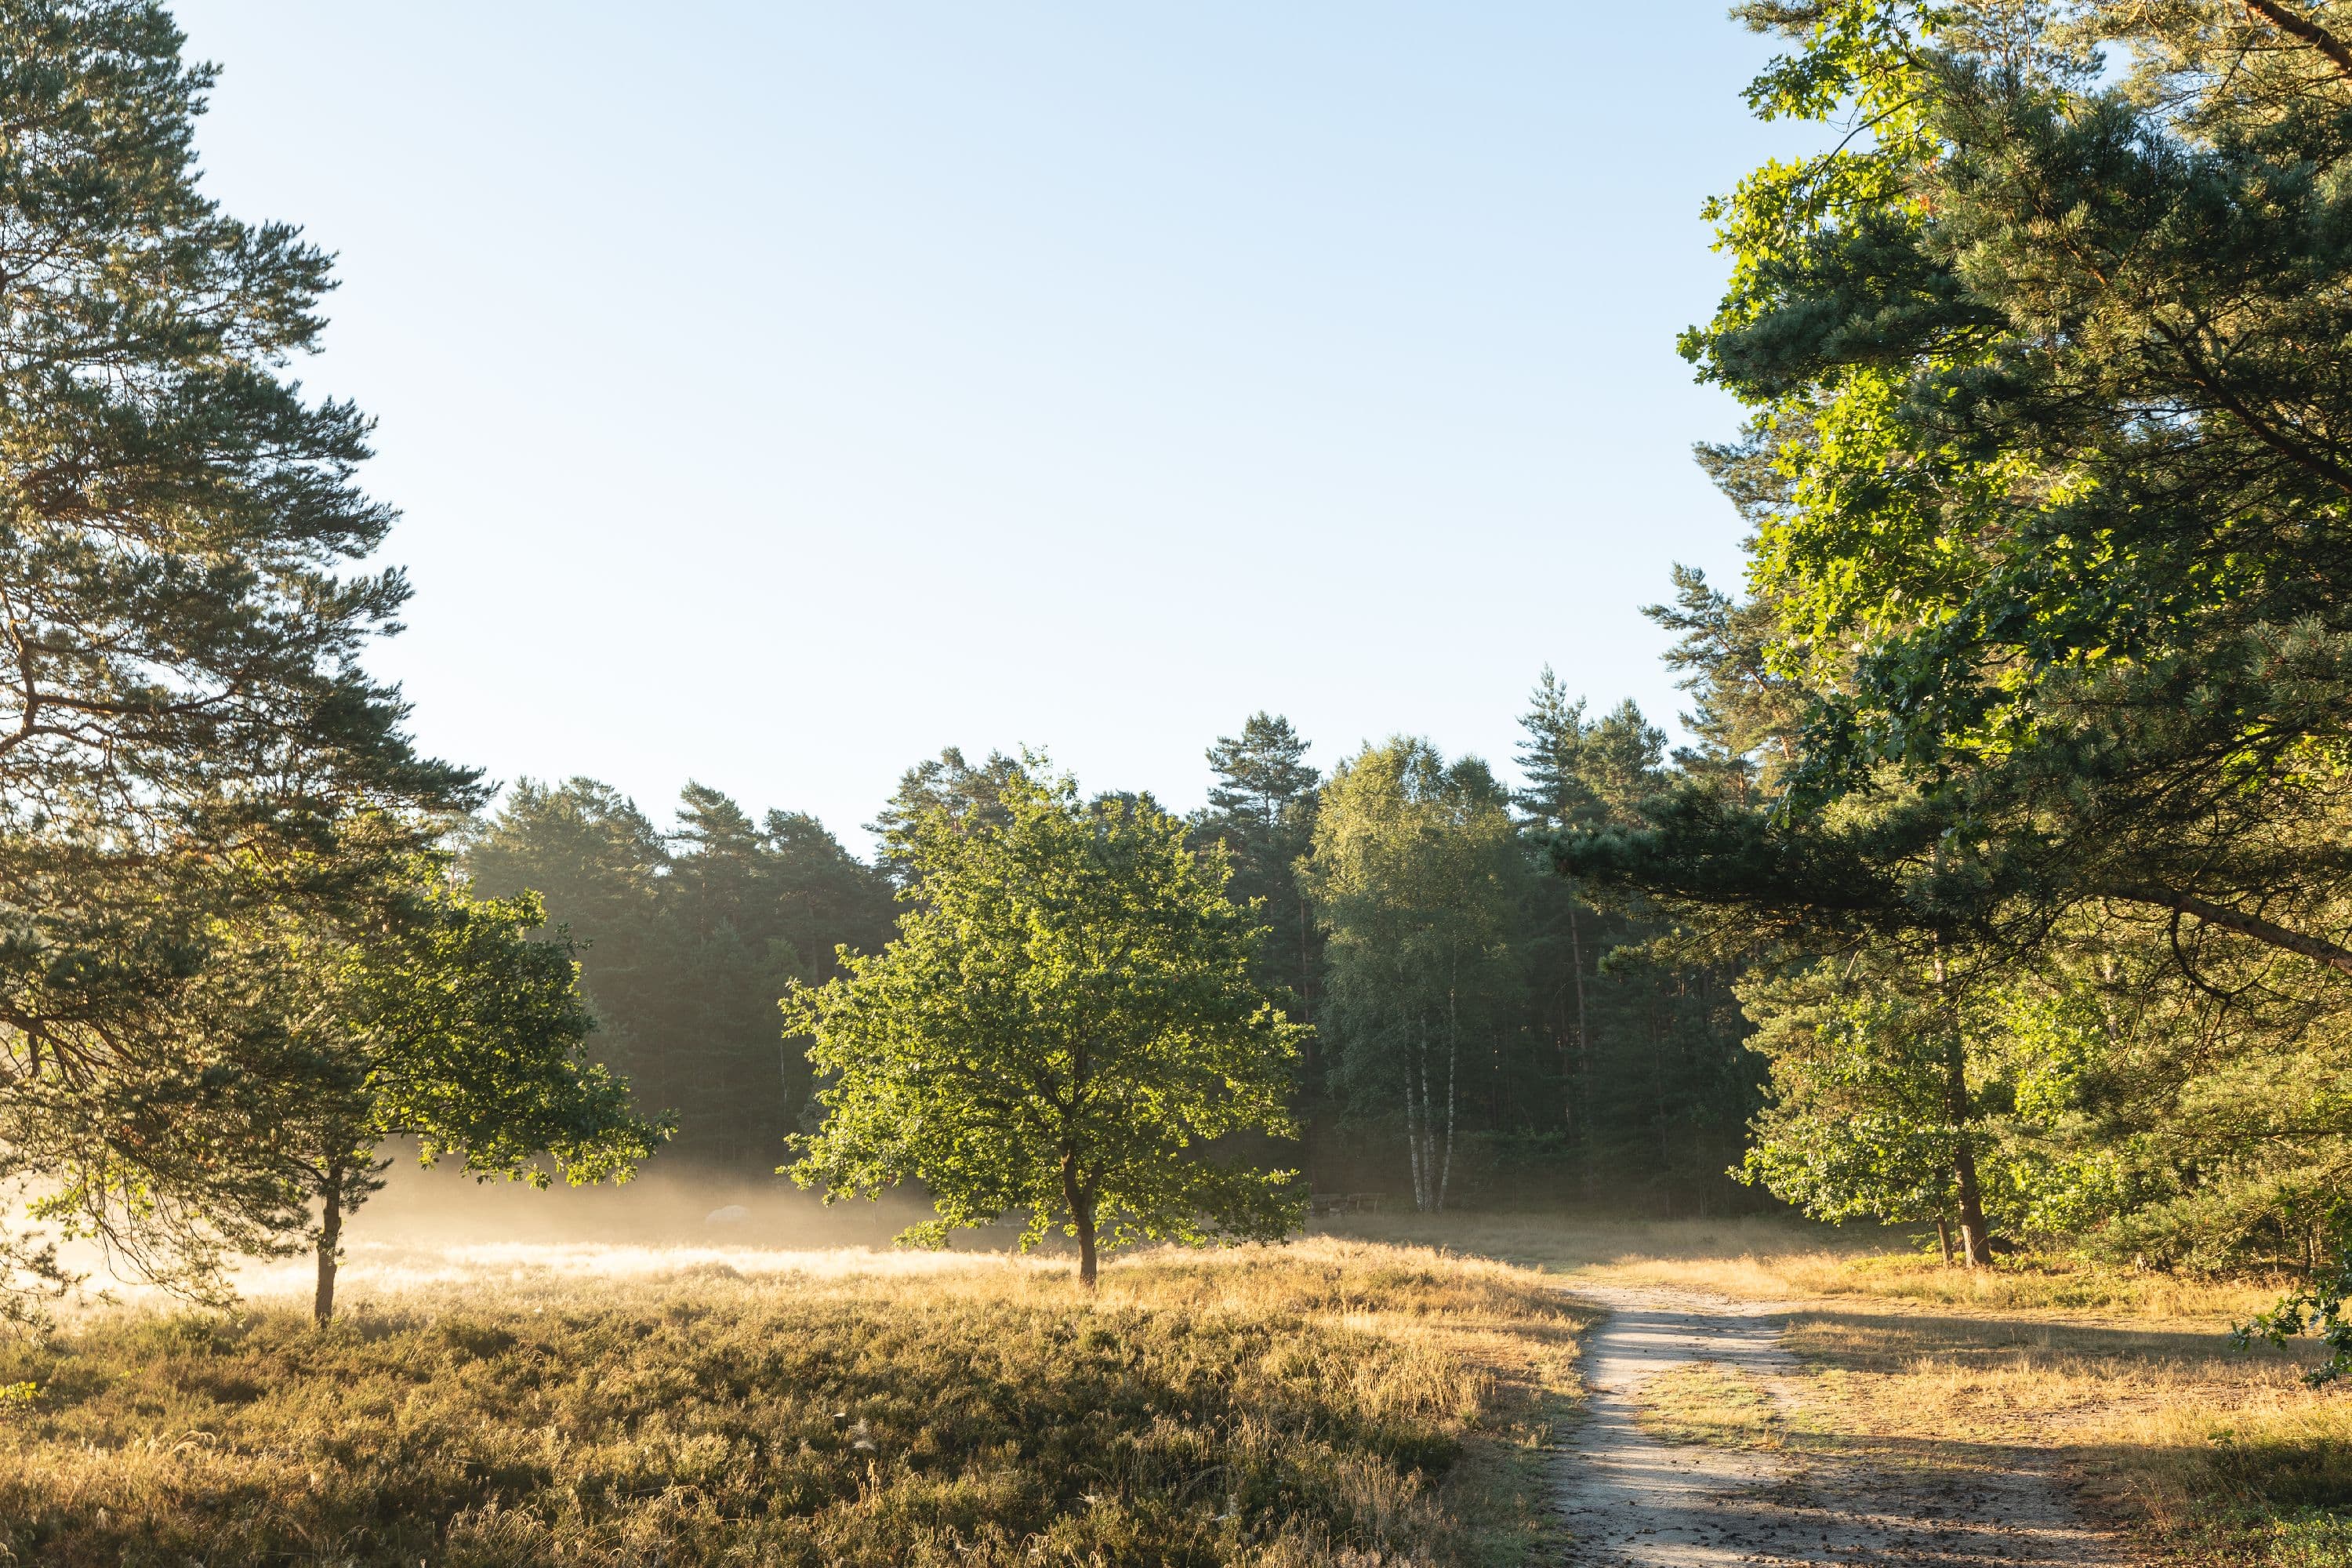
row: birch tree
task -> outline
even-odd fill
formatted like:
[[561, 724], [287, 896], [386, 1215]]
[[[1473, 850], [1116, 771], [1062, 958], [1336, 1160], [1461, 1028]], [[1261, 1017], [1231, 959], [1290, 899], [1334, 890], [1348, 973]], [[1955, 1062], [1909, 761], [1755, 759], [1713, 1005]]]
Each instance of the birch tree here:
[[1357, 1111], [1400, 1112], [1416, 1209], [1441, 1211], [1454, 1194], [1464, 1052], [1513, 984], [1508, 942], [1527, 868], [1506, 791], [1475, 757], [1448, 763], [1427, 741], [1400, 737], [1365, 749], [1336, 769], [1327, 786], [1305, 878], [1328, 939], [1328, 1010], [1340, 1035], [1339, 1076]]

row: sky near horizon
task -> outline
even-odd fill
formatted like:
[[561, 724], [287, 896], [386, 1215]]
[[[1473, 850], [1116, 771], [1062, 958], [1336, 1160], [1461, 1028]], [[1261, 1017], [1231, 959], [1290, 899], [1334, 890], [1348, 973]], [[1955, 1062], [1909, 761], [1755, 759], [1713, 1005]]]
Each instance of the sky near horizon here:
[[905, 766], [942, 748], [1045, 747], [1088, 789], [1148, 789], [1179, 809], [1202, 800], [1206, 744], [1259, 708], [1287, 714], [1326, 767], [1365, 740], [1404, 731], [1507, 765], [1528, 691], [1547, 662], [1600, 710], [1628, 695], [1669, 723], [1678, 703], [1641, 605], [1663, 598], [1675, 561], [1737, 584], [1738, 521], [1688, 460], [1691, 442], [1731, 435], [1738, 410], [1675, 356], [1675, 333], [1707, 314], [1724, 278], [1699, 204], [1804, 133], [1750, 121], [1738, 93], [1769, 48], [1724, 17], [1722, 2], [1121, 5], [491, 3], [179, 0], [191, 53], [225, 68], [199, 135], [208, 189], [239, 217], [294, 221], [340, 258], [326, 351], [298, 374], [380, 418], [370, 489], [404, 512], [385, 552], [415, 584], [406, 630], [370, 659], [406, 689], [423, 746], [504, 779], [590, 774], [628, 791], [660, 821], [688, 776], [764, 808], [813, 811], [852, 846]]

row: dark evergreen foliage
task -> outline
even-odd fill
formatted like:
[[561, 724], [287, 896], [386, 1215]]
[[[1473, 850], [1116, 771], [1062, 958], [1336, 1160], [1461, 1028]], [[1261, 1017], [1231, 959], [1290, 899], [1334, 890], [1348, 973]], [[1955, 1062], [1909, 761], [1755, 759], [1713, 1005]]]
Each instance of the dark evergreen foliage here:
[[551, 925], [578, 947], [583, 984], [601, 1024], [591, 1051], [630, 1083], [641, 1106], [675, 1114], [678, 1129], [667, 1157], [765, 1173], [781, 1159], [782, 1139], [809, 1115], [811, 1079], [804, 1042], [783, 1039], [777, 1002], [794, 981], [820, 982], [835, 973], [835, 948], [874, 952], [891, 936], [895, 913], [887, 877], [853, 858], [812, 817], [776, 811], [757, 822], [725, 795], [692, 783], [682, 792], [677, 830], [664, 835], [627, 800], [594, 780], [574, 779], [555, 786], [522, 780], [469, 839], [463, 862], [478, 889], [495, 897], [537, 891]]
[[[1311, 847], [1320, 772], [1304, 760], [1309, 745], [1285, 719], [1260, 711], [1245, 721], [1238, 736], [1221, 737], [1206, 752], [1213, 778], [1206, 807], [1191, 819], [1195, 843], [1222, 843], [1231, 860], [1229, 896], [1241, 902], [1257, 901], [1268, 933], [1260, 945], [1256, 971], [1262, 983], [1287, 994], [1293, 1017], [1310, 1019], [1320, 994], [1323, 942], [1299, 883], [1297, 866]], [[1311, 1037], [1301, 1062], [1307, 1083], [1316, 1082], [1318, 1068]]]
[[[193, 137], [214, 73], [181, 59], [182, 35], [152, 0], [7, 0], [0, 14], [0, 1184], [29, 1183], [65, 1217], [152, 1275], [199, 1285], [212, 1260], [274, 1216], [269, 1144], [249, 1123], [277, 1055], [251, 998], [267, 981], [263, 927], [297, 921], [326, 941], [398, 929], [393, 875], [479, 797], [474, 775], [414, 752], [399, 692], [367, 675], [359, 659], [372, 638], [390, 633], [409, 590], [397, 570], [364, 570], [394, 516], [357, 487], [371, 422], [350, 405], [308, 396], [289, 366], [318, 346], [331, 264], [292, 227], [231, 218], [201, 191]], [[0, 1233], [1, 1287], [21, 1256]]]

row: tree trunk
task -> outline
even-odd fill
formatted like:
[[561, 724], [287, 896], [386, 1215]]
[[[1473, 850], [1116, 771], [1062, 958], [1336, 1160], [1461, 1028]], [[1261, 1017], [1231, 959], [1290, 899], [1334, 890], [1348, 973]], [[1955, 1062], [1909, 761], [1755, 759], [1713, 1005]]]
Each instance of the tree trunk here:
[[1080, 1181], [1076, 1152], [1065, 1153], [1062, 1171], [1066, 1200], [1080, 1250], [1079, 1283], [1091, 1292], [1097, 1285], [1097, 1258], [1094, 1196], [1090, 1184]]
[[1949, 1222], [1946, 1217], [1938, 1216], [1936, 1224], [1944, 1267], [1949, 1268], [1955, 1261], [1955, 1251]]
[[1437, 1166], [1437, 1144], [1433, 1111], [1433, 1098], [1431, 1091], [1428, 1069], [1428, 1045], [1424, 1025], [1417, 1063], [1419, 1079], [1421, 1138], [1418, 1164], [1423, 1190], [1417, 1207], [1425, 1212], [1433, 1212], [1436, 1206]]
[[1443, 1159], [1436, 1185], [1434, 1209], [1442, 1210], [1449, 1191], [1451, 1163], [1454, 1142], [1457, 1103], [1456, 1088], [1458, 1062], [1458, 1031], [1453, 994], [1449, 991], [1448, 1006], [1448, 1064], [1447, 1076], [1448, 1096]]
[[1447, 1078], [1448, 1087], [1448, 1108], [1442, 1165], [1434, 1208], [1442, 1210], [1450, 1192], [1451, 1162], [1454, 1149], [1457, 1121], [1456, 1082], [1458, 1063], [1458, 1048], [1450, 1043]]
[[1667, 1082], [1664, 1069], [1665, 1062], [1666, 1031], [1659, 1001], [1654, 994], [1645, 1012], [1652, 1043], [1649, 1054], [1651, 1083], [1663, 1188], [1670, 1212], [1673, 1200], [1672, 1110], [1667, 1093]]
[[1956, 1140], [1954, 1172], [1962, 1246], [1970, 1269], [1991, 1267], [1992, 1258], [1971, 1141], [1973, 1109], [1967, 1081], [1966, 1047], [1949, 993], [1946, 962], [1939, 950], [1935, 955], [1933, 971], [1944, 1011], [1947, 1100]]
[[1404, 1078], [1405, 1114], [1404, 1131], [1407, 1142], [1412, 1195], [1416, 1211], [1425, 1208], [1421, 1163], [1421, 1150], [1414, 1118], [1414, 1094], [1412, 1064], [1408, 1062]]
[[1964, 1131], [1959, 1141], [1954, 1163], [1961, 1236], [1969, 1268], [1990, 1268], [1993, 1261], [1988, 1229], [1982, 1208], [1972, 1150]]
[[1401, 1037], [1407, 1041], [1407, 1056], [1402, 1073], [1405, 1104], [1405, 1129], [1413, 1200], [1416, 1213], [1426, 1209], [1425, 1188], [1420, 1126], [1416, 1117], [1415, 1072], [1420, 1049], [1412, 1042], [1412, 1032], [1401, 1022]]
[[1575, 1038], [1575, 1063], [1572, 1086], [1566, 1096], [1572, 1132], [1581, 1139], [1590, 1117], [1578, 1118], [1575, 1111], [1584, 1108], [1590, 1073], [1587, 1002], [1580, 943], [1580, 932], [1572, 894], [1568, 912], [1576, 1008]]
[[323, 1326], [332, 1316], [342, 1214], [341, 1205], [344, 1172], [341, 1164], [330, 1164], [321, 1188], [322, 1214], [317, 1250], [317, 1271], [314, 1299], [314, 1323]]
[[1090, 1203], [1075, 1216], [1080, 1254], [1079, 1282], [1084, 1289], [1092, 1291], [1097, 1288], [1097, 1259], [1096, 1229], [1092, 1206]]
[[[1294, 872], [1289, 882], [1297, 919], [1300, 937], [1300, 954], [1299, 983], [1297, 991], [1302, 1011], [1307, 1016], [1301, 1022], [1313, 1018], [1315, 1006], [1314, 987], [1314, 967], [1312, 960], [1312, 912]], [[1314, 1037], [1311, 1034], [1306, 1039], [1309, 1063], [1313, 1063]]]

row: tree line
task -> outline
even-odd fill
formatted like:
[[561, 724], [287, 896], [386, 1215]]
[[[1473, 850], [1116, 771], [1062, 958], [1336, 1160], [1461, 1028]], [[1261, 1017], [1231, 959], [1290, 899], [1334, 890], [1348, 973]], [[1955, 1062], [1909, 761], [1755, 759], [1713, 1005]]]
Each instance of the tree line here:
[[[1478, 1204], [1603, 1201], [1644, 1213], [1717, 1211], [1757, 1203], [1732, 1177], [1762, 1079], [1725, 968], [1684, 962], [1669, 951], [1673, 923], [1641, 899], [1601, 898], [1550, 869], [1548, 845], [1559, 831], [1634, 820], [1641, 803], [1702, 759], [1667, 757], [1664, 734], [1630, 702], [1596, 718], [1547, 669], [1525, 715], [1517, 788], [1475, 758], [1450, 758], [1418, 738], [1366, 744], [1324, 774], [1288, 721], [1261, 711], [1208, 748], [1209, 800], [1182, 822], [1193, 853], [1223, 850], [1228, 896], [1259, 924], [1250, 971], [1305, 1033], [1286, 1098], [1302, 1145], [1289, 1152], [1318, 1191], [1381, 1195], [1429, 1210]], [[603, 1023], [596, 1056], [678, 1122], [664, 1158], [759, 1173], [776, 1166], [786, 1138], [816, 1131], [818, 1079], [803, 1040], [782, 1036], [775, 1002], [793, 983], [819, 984], [893, 938], [902, 901], [922, 893], [910, 847], [931, 815], [977, 828], [1006, 820], [1005, 795], [1037, 783], [1022, 759], [999, 752], [976, 761], [954, 747], [908, 770], [872, 825], [880, 847], [868, 866], [810, 818], [772, 810], [762, 822], [705, 785], [687, 785], [671, 831], [658, 830], [635, 804], [595, 780], [520, 784], [467, 837], [461, 862], [478, 890], [542, 898], [551, 924], [579, 949], [583, 988]]]
[[[1158, 973], [1196, 1010], [1087, 1037], [1082, 1097], [1132, 1081], [1142, 1103], [1189, 1106], [1136, 1149], [1308, 1134], [1309, 1163], [1351, 1183], [1391, 1183], [1435, 1208], [1533, 1171], [1631, 1158], [1661, 1194], [1708, 1189], [1742, 1113], [1720, 985], [1603, 968], [1646, 917], [1561, 890], [1534, 862], [1539, 814], [1593, 814], [1626, 793], [1598, 760], [1626, 743], [1657, 768], [1655, 734], [1633, 717], [1589, 725], [1557, 696], [1544, 731], [1555, 798], [1517, 800], [1482, 765], [1400, 741], [1318, 776], [1284, 724], [1260, 718], [1220, 748], [1210, 810], [1180, 824], [1141, 796], [1077, 807], [1025, 761], [944, 754], [910, 771], [877, 818], [883, 851], [863, 863], [809, 817], [748, 813], [694, 785], [668, 830], [596, 784], [521, 784], [495, 803], [478, 773], [419, 752], [401, 693], [366, 673], [367, 645], [394, 632], [410, 589], [398, 570], [372, 568], [395, 517], [359, 486], [372, 426], [357, 408], [305, 393], [292, 368], [319, 344], [330, 260], [290, 226], [236, 220], [202, 192], [192, 137], [213, 79], [153, 0], [0, 5], [0, 133], [17, 153], [0, 171], [9, 254], [0, 333], [0, 1301], [18, 1319], [74, 1282], [57, 1241], [95, 1242], [116, 1269], [216, 1300], [236, 1258], [310, 1250], [326, 1319], [352, 1215], [381, 1184], [394, 1141], [487, 1179], [623, 1180], [675, 1136], [675, 1157], [761, 1168], [849, 1148], [856, 1059], [803, 1029], [827, 987], [912, 966], [975, 867], [1149, 893], [1166, 906], [1133, 928], [1133, 1007]], [[959, 1199], [951, 1168], [918, 1173], [953, 1212], [1099, 1197], [1108, 1234], [1206, 1235], [1170, 1205], [1187, 1193], [1251, 1235], [1292, 1211], [1258, 1191], [1282, 1158], [1202, 1149], [1190, 1163], [1078, 1164], [1075, 1189], [1001, 1184]], [[1192, 1084], [1108, 1071], [1111, 1041]], [[1031, 829], [1071, 860], [1045, 869], [1015, 853]], [[1076, 1006], [1038, 976], [1026, 1006]], [[845, 1183], [882, 1168], [842, 1155]], [[1637, 1093], [1612, 1052], [1645, 1068]]]

